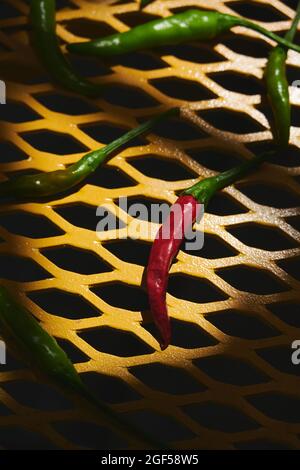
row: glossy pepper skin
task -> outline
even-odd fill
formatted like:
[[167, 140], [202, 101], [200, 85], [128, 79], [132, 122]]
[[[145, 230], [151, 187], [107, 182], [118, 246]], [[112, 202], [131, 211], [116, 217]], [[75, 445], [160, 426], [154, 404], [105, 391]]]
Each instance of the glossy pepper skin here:
[[79, 76], [65, 58], [60, 49], [56, 33], [55, 10], [56, 3], [55, 0], [31, 0], [30, 5], [30, 20], [32, 27], [32, 42], [39, 59], [54, 81], [70, 91], [86, 96], [98, 96], [101, 92], [101, 87], [85, 80]]
[[[154, 321], [160, 333], [161, 339], [161, 349], [165, 349], [170, 344], [171, 338], [171, 329], [166, 302], [166, 296], [168, 281], [168, 275], [171, 264], [177, 253], [187, 231], [191, 229], [200, 211], [201, 205], [207, 206], [207, 205], [216, 192], [231, 184], [246, 175], [273, 154], [273, 152], [269, 152], [256, 157], [234, 168], [215, 176], [204, 179], [183, 192], [176, 202], [171, 208], [170, 216], [167, 220], [160, 228], [151, 249], [150, 255], [146, 272], [146, 282], [151, 313]], [[174, 218], [172, 210], [178, 205], [181, 209], [181, 217]], [[163, 236], [163, 232], [169, 236]], [[174, 213], [179, 213], [175, 209]]]
[[243, 18], [212, 11], [204, 11], [195, 9], [191, 9], [184, 12], [160, 19], [156, 20], [137, 26], [126, 32], [114, 34], [107, 37], [81, 43], [75, 43], [67, 45], [67, 49], [72, 52], [84, 55], [88, 55], [106, 57], [137, 51], [142, 49], [153, 48], [166, 45], [176, 45], [187, 41], [200, 40], [204, 41], [212, 39], [236, 26], [243, 26], [256, 31], [273, 40], [278, 43], [300, 52], [300, 47], [269, 31], [257, 24]]
[[166, 299], [166, 295], [168, 279], [168, 274], [172, 261], [176, 255], [185, 236], [186, 232], [195, 221], [200, 211], [200, 205], [194, 197], [189, 195], [182, 195], [173, 206], [167, 221], [163, 224], [159, 230], [151, 251], [146, 276], [150, 310], [152, 311], [154, 320], [162, 338], [161, 345], [162, 350], [166, 348], [170, 342], [171, 336], [170, 320], [167, 313]]
[[[288, 49], [283, 46], [278, 46], [273, 48], [269, 56], [264, 76], [265, 80], [268, 98], [272, 110], [273, 118], [272, 128], [275, 142], [280, 147], [285, 147], [289, 144], [291, 121], [291, 108], [289, 90], [289, 85], [286, 73], [286, 64]], [[297, 11], [290, 29], [284, 37], [292, 42], [294, 38], [300, 18], [300, 2], [297, 7]]]
[[54, 384], [66, 391], [87, 401], [107, 424], [112, 427], [120, 434], [128, 440], [133, 441], [135, 445], [142, 442], [150, 448], [160, 448], [163, 446], [141, 430], [138, 430], [124, 420], [105, 404], [93, 396], [84, 385], [80, 377], [69, 358], [51, 335], [45, 331], [37, 320], [22, 306], [15, 301], [9, 291], [4, 287], [0, 285], [0, 328], [1, 332], [14, 346], [22, 356], [22, 359], [29, 363], [35, 369]]
[[20, 176], [0, 183], [0, 197], [6, 198], [10, 197], [16, 199], [46, 197], [58, 194], [75, 186], [81, 182], [88, 176], [114, 152], [138, 136], [153, 129], [155, 125], [167, 117], [177, 115], [179, 112], [178, 108], [174, 108], [162, 113], [128, 132], [114, 141], [102, 148], [98, 150], [91, 152], [84, 156], [77, 162], [71, 165], [66, 170], [59, 170], [51, 172]]

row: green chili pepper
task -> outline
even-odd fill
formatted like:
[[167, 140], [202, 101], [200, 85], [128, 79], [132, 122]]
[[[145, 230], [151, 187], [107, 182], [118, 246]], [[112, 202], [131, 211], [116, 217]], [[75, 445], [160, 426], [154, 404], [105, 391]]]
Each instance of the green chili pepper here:
[[138, 430], [113, 411], [112, 409], [92, 395], [85, 386], [71, 361], [52, 336], [45, 331], [37, 320], [22, 306], [17, 303], [5, 287], [0, 286], [0, 322], [1, 332], [11, 341], [22, 356], [30, 365], [53, 383], [72, 395], [83, 399], [89, 403], [98, 412], [100, 416], [107, 424], [115, 429], [121, 435], [130, 441], [144, 443], [151, 447], [158, 448], [165, 447], [154, 439], [141, 430]]
[[[269, 56], [264, 76], [266, 84], [268, 99], [272, 108], [273, 118], [272, 128], [275, 141], [280, 147], [284, 147], [288, 145], [290, 136], [291, 118], [291, 108], [289, 92], [289, 86], [286, 74], [286, 64], [288, 49], [283, 46], [278, 46], [273, 48]], [[295, 36], [300, 18], [300, 2], [299, 2], [295, 16], [290, 29], [285, 36], [286, 39], [292, 42]]]
[[55, 81], [65, 88], [74, 92], [87, 96], [97, 96], [102, 92], [99, 86], [85, 80], [76, 74], [61, 52], [56, 35], [55, 8], [55, 0], [31, 0], [30, 5], [30, 18], [33, 29], [32, 34], [33, 45], [41, 62], [53, 79]]
[[66, 46], [69, 51], [85, 55], [92, 55], [104, 57], [108, 57], [120, 54], [132, 52], [142, 49], [151, 48], [167, 45], [175, 45], [186, 41], [199, 40], [208, 40], [212, 39], [236, 26], [243, 26], [258, 32], [280, 44], [300, 52], [300, 47], [281, 37], [267, 30], [261, 26], [246, 19], [239, 17], [212, 11], [204, 11], [193, 9], [164, 18], [152, 21], [142, 25], [137, 26], [126, 32], [114, 34], [107, 37], [94, 40], [82, 43], [74, 43]]
[[154, 0], [140, 0], [140, 8], [142, 9], [153, 1]]
[[20, 176], [0, 183], [0, 197], [25, 198], [29, 198], [44, 197], [58, 194], [73, 187], [81, 182], [94, 171], [113, 153], [121, 147], [143, 133], [150, 131], [154, 126], [167, 117], [178, 114], [179, 108], [172, 108], [166, 112], [154, 117], [137, 127], [131, 130], [114, 141], [102, 148], [91, 152], [84, 156], [77, 162], [71, 165], [66, 170], [58, 170], [51, 172]]

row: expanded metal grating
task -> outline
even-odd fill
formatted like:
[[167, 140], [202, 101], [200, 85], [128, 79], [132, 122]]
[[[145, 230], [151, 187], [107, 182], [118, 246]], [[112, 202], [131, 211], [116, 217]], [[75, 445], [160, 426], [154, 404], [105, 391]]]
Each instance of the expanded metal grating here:
[[[105, 62], [72, 57], [75, 66], [97, 82], [107, 85], [102, 98], [91, 101], [69, 94], [50, 83], [29, 46], [27, 20], [28, 0], [5, 0], [0, 4], [0, 77], [6, 81], [8, 102], [0, 107], [1, 128], [0, 165], [3, 176], [29, 171], [51, 171], [75, 161], [88, 150], [97, 148], [145, 118], [175, 105], [183, 106], [181, 119], [170, 121], [116, 156], [75, 192], [54, 200], [0, 206], [0, 273], [1, 279], [59, 341], [69, 354], [89, 387], [121, 413], [180, 448], [219, 449], [300, 448], [300, 367], [291, 363], [291, 343], [300, 338], [299, 250], [300, 138], [300, 88], [292, 87], [293, 123], [289, 150], [238, 185], [226, 189], [212, 202], [204, 221], [206, 235], [204, 248], [198, 252], [181, 251], [171, 270], [168, 304], [174, 331], [173, 345], [161, 353], [150, 319], [142, 277], [150, 246], [149, 227], [158, 225], [142, 219], [139, 241], [119, 240], [131, 217], [118, 207], [118, 198], [128, 196], [132, 202], [155, 201], [175, 202], [177, 192], [191, 185], [196, 179], [227, 168], [270, 145], [269, 113], [261, 80], [270, 42], [240, 27], [211, 44], [195, 43], [129, 55]], [[10, 449], [27, 448], [111, 448], [121, 446], [116, 436], [103, 430], [92, 416], [77, 409], [56, 392], [40, 382], [21, 364], [10, 356], [6, 366], [0, 366], [0, 446]], [[241, 14], [262, 22], [269, 30], [283, 32], [289, 27], [296, 1], [156, 1], [140, 13], [135, 1], [58, 1], [58, 34], [63, 44], [124, 30], [155, 17], [164, 16], [190, 6]], [[119, 232], [103, 231], [98, 238], [95, 232], [97, 205], [108, 205], [121, 222]], [[290, 51], [288, 62], [289, 81], [300, 79], [300, 55]]]

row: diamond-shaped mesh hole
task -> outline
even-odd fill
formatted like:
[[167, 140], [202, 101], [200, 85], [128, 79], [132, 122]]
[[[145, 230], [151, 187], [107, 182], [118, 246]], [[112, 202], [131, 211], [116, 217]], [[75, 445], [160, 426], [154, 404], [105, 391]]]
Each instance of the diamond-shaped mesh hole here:
[[252, 57], [263, 58], [265, 59], [268, 55], [272, 47], [266, 42], [259, 39], [252, 38], [248, 37], [238, 34], [234, 35], [231, 35], [225, 38], [222, 43], [234, 52], [238, 54], [247, 55]]
[[[85, 124], [78, 127], [95, 140], [102, 143], [107, 144], [116, 139], [120, 137], [124, 134], [130, 130], [128, 128], [120, 127], [107, 123], [103, 122], [99, 123], [98, 122], [94, 123]], [[137, 146], [141, 146], [146, 144], [148, 142], [142, 137], [138, 137], [130, 141], [130, 147]]]
[[136, 391], [125, 382], [119, 378], [106, 375], [96, 372], [89, 372], [81, 374], [81, 378], [88, 388], [89, 390], [93, 392], [95, 396], [101, 400], [105, 401], [112, 404], [126, 402], [140, 399], [141, 397]]
[[298, 126], [300, 118], [300, 108], [297, 106], [292, 106], [291, 113], [291, 125], [296, 127], [297, 126]]
[[154, 430], [156, 439], [159, 439], [164, 442], [187, 439], [195, 437], [194, 433], [182, 424], [177, 420], [170, 416], [161, 415], [151, 410], [139, 410], [135, 411], [124, 413], [125, 418], [137, 426], [142, 427], [146, 431], [152, 435]]
[[21, 133], [22, 138], [28, 142], [31, 145], [38, 150], [55, 154], [62, 155], [70, 154], [79, 153], [86, 151], [88, 149], [83, 144], [73, 137], [69, 135], [64, 133], [60, 133], [47, 130], [40, 130], [38, 131]]
[[293, 364], [292, 359], [292, 354], [294, 351], [291, 347], [291, 343], [287, 343], [287, 344], [265, 348], [258, 349], [254, 352], [259, 356], [276, 369], [282, 372], [289, 374], [296, 375], [300, 376], [300, 368], [296, 365]]
[[274, 22], [288, 19], [286, 16], [270, 5], [265, 4], [261, 4], [255, 1], [235, 1], [227, 3], [227, 6], [231, 8], [239, 15], [244, 16], [257, 21]]
[[144, 71], [160, 69], [164, 68], [168, 65], [165, 62], [155, 55], [150, 53], [138, 52], [126, 54], [115, 57], [110, 59], [110, 63], [123, 65], [125, 67], [131, 68]]
[[60, 228], [44, 216], [30, 213], [28, 212], [17, 211], [9, 213], [0, 213], [0, 225], [10, 232], [13, 233], [31, 238], [41, 238], [54, 237], [60, 235], [64, 233]]
[[158, 49], [159, 53], [163, 55], [172, 55], [182, 60], [191, 62], [204, 64], [208, 63], [221, 62], [225, 60], [224, 57], [211, 48], [206, 46], [202, 44], [179, 44], [175, 46], [165, 46]]
[[111, 271], [111, 268], [105, 263], [93, 252], [72, 247], [73, 246], [66, 246], [62, 245], [58, 247], [53, 247], [47, 248], [40, 250], [42, 254], [59, 267], [66, 270], [71, 271], [82, 274], [93, 274], [107, 272]]
[[218, 236], [205, 233], [204, 238], [204, 244], [202, 248], [198, 250], [190, 249], [186, 249], [183, 244], [181, 248], [182, 252], [183, 251], [194, 256], [198, 256], [202, 258], [212, 259], [225, 258], [239, 254], [237, 251], [225, 242]]
[[282, 208], [295, 207], [299, 206], [299, 196], [291, 191], [284, 189], [280, 186], [271, 185], [265, 182], [263, 183], [259, 183], [243, 182], [236, 185], [244, 194], [255, 202], [260, 204], [269, 206], [277, 208]]
[[120, 283], [100, 284], [97, 286], [92, 287], [91, 290], [93, 292], [103, 300], [108, 303], [116, 307], [136, 311], [142, 311], [148, 309], [148, 302], [146, 293], [139, 287], [134, 287], [126, 284]]
[[293, 228], [299, 231], [300, 231], [300, 216], [293, 216], [285, 219]]
[[[188, 322], [176, 320], [171, 318], [171, 329], [172, 331], [171, 344], [178, 347], [187, 349], [202, 348], [216, 345], [218, 341], [206, 331], [198, 325]], [[151, 335], [158, 339], [158, 332], [156, 326], [152, 323], [144, 323], [143, 326]]]
[[91, 329], [82, 331], [79, 336], [90, 344], [94, 348], [105, 353], [117, 356], [124, 357], [138, 356], [152, 353], [153, 352], [152, 348], [133, 334], [112, 328], [106, 327], [102, 327], [95, 329]]
[[122, 221], [115, 217], [111, 212], [104, 208], [101, 213], [96, 214], [97, 207], [86, 204], [69, 204], [71, 205], [59, 206], [55, 207], [55, 211], [72, 224], [92, 231], [100, 230], [98, 223], [105, 217], [108, 222], [115, 221], [116, 223], [115, 228], [122, 228], [126, 226]]
[[287, 80], [288, 78], [288, 83], [293, 84], [293, 82], [299, 79], [299, 72], [297, 67], [292, 65], [287, 65], [286, 70]]
[[133, 11], [131, 12], [118, 14], [116, 15], [115, 16], [124, 23], [131, 28], [145, 23], [154, 20], [159, 19], [159, 16], [153, 15], [145, 12], [139, 11]]
[[89, 357], [85, 354], [77, 347], [70, 341], [59, 338], [58, 337], [57, 342], [61, 348], [65, 351], [69, 358], [73, 363], [77, 363], [86, 362], [89, 360]]
[[172, 335], [171, 344], [178, 347], [190, 349], [197, 348], [212, 346], [219, 342], [206, 331], [199, 326], [192, 323], [179, 321], [172, 319], [171, 323], [172, 325]]
[[239, 214], [243, 213], [248, 212], [248, 209], [229, 195], [225, 193], [217, 193], [208, 204], [207, 212], [211, 214], [223, 216]]
[[120, 106], [128, 108], [136, 109], [157, 106], [158, 102], [151, 96], [135, 87], [117, 85], [112, 83], [113, 84], [106, 85], [103, 91], [102, 95], [105, 100], [110, 103], [116, 106]]
[[130, 178], [124, 173], [120, 169], [107, 166], [100, 166], [90, 175], [85, 180], [85, 184], [90, 184], [110, 189], [113, 189], [125, 187], [133, 186], [137, 183]]
[[11, 142], [6, 141], [2, 141], [0, 144], [1, 162], [4, 163], [8, 163], [18, 161], [26, 160], [28, 157], [25, 153]]
[[213, 80], [227, 90], [230, 90], [234, 92], [241, 93], [248, 95], [253, 95], [260, 94], [265, 91], [261, 81], [251, 76], [244, 75], [230, 71], [226, 71], [224, 72], [219, 72], [213, 73], [209, 75]]
[[55, 112], [60, 113], [71, 115], [79, 115], [93, 113], [100, 111], [98, 107], [89, 101], [84, 99], [77, 96], [73, 96], [61, 93], [53, 92], [51, 93], [40, 93], [33, 95], [35, 99], [50, 110]]
[[266, 305], [270, 311], [279, 318], [286, 323], [297, 328], [300, 328], [300, 302], [295, 302], [289, 301], [291, 302], [279, 302]]
[[28, 258], [17, 256], [0, 253], [0, 277], [11, 280], [22, 282], [30, 282], [44, 279], [53, 277], [52, 275], [34, 261]]
[[227, 227], [227, 231], [240, 240], [244, 244], [265, 250], [271, 251], [275, 251], [284, 250], [297, 247], [298, 243], [294, 240], [289, 237], [276, 227], [262, 226], [264, 225], [253, 223], [247, 223], [239, 225], [231, 226]]
[[8, 382], [1, 384], [2, 388], [12, 396], [18, 402], [23, 405], [37, 409], [50, 411], [68, 409], [74, 407], [67, 398], [55, 389], [47, 385], [40, 383], [24, 380], [20, 380], [12, 382]]
[[204, 87], [199, 83], [194, 81], [181, 79], [176, 77], [165, 77], [167, 78], [154, 79], [150, 80], [150, 84], [162, 93], [168, 96], [178, 99], [190, 101], [208, 100], [217, 96], [212, 92]]
[[73, 34], [82, 37], [93, 39], [110, 35], [116, 33], [117, 31], [106, 23], [105, 22], [90, 20], [92, 19], [80, 18], [74, 18], [74, 19], [67, 21], [64, 25], [67, 30]]
[[[163, 223], [168, 216], [170, 212], [169, 210], [170, 204], [165, 201], [157, 199], [142, 197], [128, 197], [128, 209], [131, 216], [137, 219], [151, 222], [156, 223]], [[126, 206], [123, 206], [122, 200], [120, 200], [119, 206], [125, 209]]]
[[74, 56], [70, 54], [66, 54], [66, 57], [72, 65], [73, 69], [81, 76], [88, 77], [94, 77], [103, 76], [111, 74], [110, 68], [102, 62], [94, 58], [88, 57], [78, 56]]
[[206, 317], [206, 318], [216, 327], [228, 335], [239, 337], [246, 339], [252, 339], [252, 340], [272, 337], [278, 335], [279, 333], [276, 329], [264, 321], [255, 316], [242, 311], [228, 309], [228, 310], [215, 313]]
[[300, 419], [300, 400], [292, 395], [282, 395], [278, 393], [269, 392], [267, 393], [256, 394], [246, 397], [246, 398], [252, 405], [264, 414], [269, 417], [273, 419], [290, 423], [299, 423]]
[[284, 259], [277, 261], [277, 264], [283, 269], [291, 276], [298, 280], [300, 280], [300, 257], [295, 257], [291, 258]]
[[218, 403], [208, 401], [207, 402], [191, 404], [183, 406], [182, 408], [191, 418], [208, 428], [225, 432], [232, 433], [252, 430], [258, 427], [259, 424], [236, 408]]
[[29, 298], [47, 312], [56, 315], [68, 318], [74, 320], [92, 317], [96, 317], [100, 315], [100, 313], [97, 309], [84, 299], [78, 295], [69, 293], [58, 289], [47, 289], [42, 291], [35, 291], [27, 294]]
[[197, 302], [202, 303], [213, 302], [225, 299], [229, 297], [206, 279], [201, 278], [201, 279], [195, 277], [178, 274], [172, 274], [169, 279], [168, 290], [172, 295], [179, 298], [183, 298], [191, 302]]
[[270, 294], [278, 292], [282, 292], [290, 288], [281, 282], [280, 280], [264, 269], [258, 269], [248, 266], [240, 265], [227, 268], [222, 268], [216, 271], [223, 279], [237, 289], [261, 295], [266, 294]]
[[28, 106], [22, 103], [10, 100], [7, 100], [6, 104], [0, 107], [0, 121], [5, 121], [13, 123], [20, 123], [29, 121], [33, 121], [42, 118]]
[[253, 385], [259, 383], [267, 382], [270, 379], [261, 371], [245, 361], [224, 355], [220, 356], [210, 356], [197, 359], [193, 361], [196, 366], [208, 375], [214, 379], [221, 382], [236, 385]]
[[160, 136], [168, 139], [179, 140], [195, 140], [204, 137], [205, 133], [195, 126], [185, 121], [181, 120], [177, 118], [172, 118], [159, 123], [155, 128], [155, 133]]
[[151, 248], [151, 244], [138, 240], [133, 240], [127, 239], [125, 240], [116, 240], [108, 241], [104, 243], [104, 247], [120, 259], [127, 262], [145, 266], [147, 264]]
[[238, 134], [245, 134], [258, 132], [264, 130], [263, 126], [246, 114], [242, 112], [238, 112], [221, 108], [217, 109], [200, 110], [196, 113], [207, 122], [216, 128], [226, 131]]
[[187, 154], [200, 164], [212, 170], [217, 171], [224, 171], [229, 169], [241, 163], [238, 157], [232, 153], [226, 153], [222, 151], [211, 148], [193, 149], [187, 150]]
[[164, 159], [155, 155], [151, 154], [144, 157], [135, 159], [130, 159], [130, 164], [147, 176], [151, 178], [157, 178], [169, 181], [175, 181], [183, 179], [193, 178], [196, 174], [190, 170], [186, 167], [178, 163], [173, 160], [168, 159]]
[[196, 380], [189, 374], [185, 370], [174, 367], [170, 367], [159, 363], [155, 363], [132, 367], [128, 370], [136, 377], [151, 388], [163, 392], [178, 395], [182, 394], [197, 393], [206, 390], [205, 386]]
[[53, 428], [64, 436], [69, 440], [82, 448], [97, 450], [127, 449], [127, 443], [123, 439], [106, 427], [102, 427], [94, 423], [82, 421], [57, 421], [52, 424]]

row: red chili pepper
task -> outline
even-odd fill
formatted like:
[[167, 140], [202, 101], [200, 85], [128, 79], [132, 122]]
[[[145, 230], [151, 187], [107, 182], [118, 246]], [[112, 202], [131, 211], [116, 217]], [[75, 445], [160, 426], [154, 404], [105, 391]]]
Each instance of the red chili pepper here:
[[181, 244], [187, 233], [193, 226], [202, 205], [206, 207], [212, 196], [219, 190], [233, 183], [247, 174], [275, 152], [269, 152], [258, 156], [234, 168], [215, 176], [207, 178], [197, 183], [190, 188], [184, 191], [171, 208], [169, 217], [161, 226], [152, 247], [146, 273], [146, 279], [150, 308], [155, 323], [161, 335], [161, 350], [165, 349], [170, 343], [171, 337], [171, 328], [170, 321], [167, 310], [166, 297], [169, 270], [173, 260], [177, 254]]
[[151, 251], [147, 273], [147, 283], [150, 307], [162, 338], [161, 349], [165, 349], [169, 344], [171, 337], [170, 321], [167, 313], [166, 298], [166, 294], [168, 279], [168, 274], [172, 261], [176, 255], [185, 236], [186, 232], [194, 223], [199, 213], [200, 205], [196, 199], [192, 196], [186, 195], [181, 195], [171, 209], [170, 214], [166, 222], [161, 226], [157, 235]]

